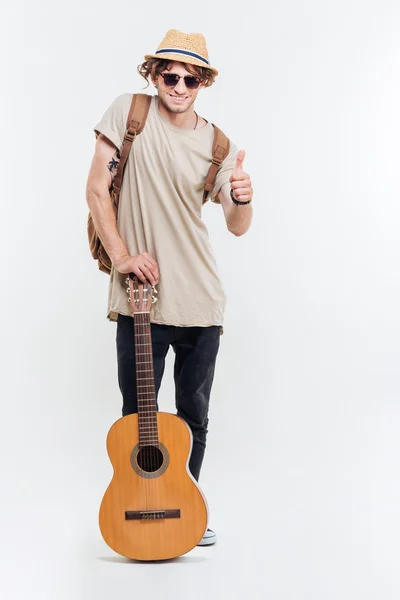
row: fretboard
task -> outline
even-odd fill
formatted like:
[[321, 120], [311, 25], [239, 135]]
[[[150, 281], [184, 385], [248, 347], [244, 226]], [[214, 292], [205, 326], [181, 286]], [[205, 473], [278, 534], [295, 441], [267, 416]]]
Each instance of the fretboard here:
[[150, 318], [149, 313], [135, 313], [134, 318], [135, 344], [137, 385], [138, 408], [139, 440], [139, 446], [154, 445], [158, 445], [159, 441], [158, 436], [157, 418], [153, 363], [151, 333]]

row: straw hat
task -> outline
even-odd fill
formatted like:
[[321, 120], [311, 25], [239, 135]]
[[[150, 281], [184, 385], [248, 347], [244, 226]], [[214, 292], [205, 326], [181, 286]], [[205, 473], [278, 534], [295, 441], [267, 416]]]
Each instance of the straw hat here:
[[214, 68], [210, 66], [205, 37], [199, 33], [184, 33], [175, 29], [168, 31], [158, 48], [155, 54], [148, 54], [144, 57], [146, 61], [152, 58], [157, 58], [183, 62], [198, 66], [204, 67], [210, 69], [216, 76], [219, 72]]

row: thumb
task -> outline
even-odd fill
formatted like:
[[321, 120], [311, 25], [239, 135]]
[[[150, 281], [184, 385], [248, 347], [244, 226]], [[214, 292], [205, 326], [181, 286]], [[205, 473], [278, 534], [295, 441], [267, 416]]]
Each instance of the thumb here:
[[246, 152], [243, 149], [239, 151], [236, 158], [236, 167], [235, 165], [236, 170], [243, 170], [243, 163], [245, 156]]

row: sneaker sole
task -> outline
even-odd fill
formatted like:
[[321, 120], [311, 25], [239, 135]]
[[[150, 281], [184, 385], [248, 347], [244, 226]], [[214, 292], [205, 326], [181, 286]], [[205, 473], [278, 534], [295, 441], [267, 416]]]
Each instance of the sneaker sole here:
[[198, 546], [206, 546], [215, 544], [217, 540], [217, 536], [214, 534], [211, 535], [206, 537], [203, 537], [201, 541], [198, 544]]

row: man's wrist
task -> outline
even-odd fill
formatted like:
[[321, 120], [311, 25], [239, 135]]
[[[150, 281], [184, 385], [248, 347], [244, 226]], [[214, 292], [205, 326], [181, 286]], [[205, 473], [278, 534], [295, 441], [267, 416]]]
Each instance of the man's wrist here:
[[251, 199], [247, 201], [240, 201], [235, 198], [234, 195], [233, 189], [231, 187], [230, 192], [230, 196], [235, 205], [239, 206], [246, 205], [250, 204], [252, 200]]

